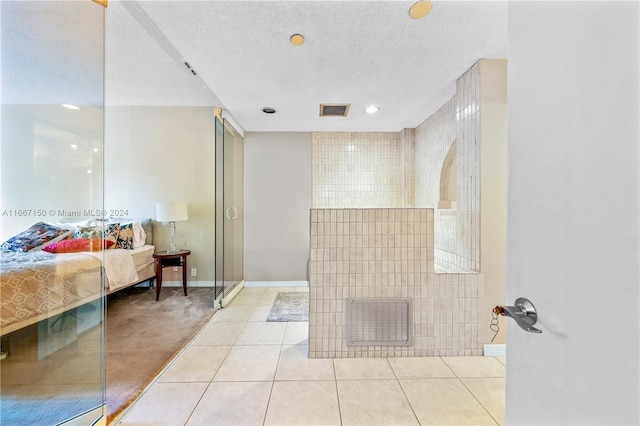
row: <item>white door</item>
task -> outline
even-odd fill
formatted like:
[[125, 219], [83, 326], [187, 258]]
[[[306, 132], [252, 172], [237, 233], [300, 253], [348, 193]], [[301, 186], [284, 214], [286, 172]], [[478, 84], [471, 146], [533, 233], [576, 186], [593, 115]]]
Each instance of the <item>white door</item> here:
[[639, 103], [639, 2], [517, 2], [509, 3], [508, 126], [508, 199], [507, 298], [510, 303], [520, 296], [529, 298], [537, 308], [541, 334], [525, 333], [510, 318], [507, 339], [506, 424], [590, 424], [611, 425], [640, 423], [639, 281], [640, 116]]

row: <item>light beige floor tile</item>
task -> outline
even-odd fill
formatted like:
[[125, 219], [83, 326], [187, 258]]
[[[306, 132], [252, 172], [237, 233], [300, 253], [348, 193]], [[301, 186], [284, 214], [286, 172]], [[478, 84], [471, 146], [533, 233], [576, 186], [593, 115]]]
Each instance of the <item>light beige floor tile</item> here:
[[237, 345], [271, 345], [269, 344], [280, 345], [283, 343], [284, 334], [286, 329], [286, 323], [282, 322], [247, 322], [237, 339], [235, 343]]
[[254, 307], [258, 305], [266, 289], [260, 289], [256, 288], [254, 289], [244, 289], [230, 302], [229, 306], [235, 306], [233, 307], [244, 306], [252, 306]]
[[334, 361], [335, 371], [337, 380], [351, 380], [374, 379], [395, 379], [394, 373], [386, 359], [382, 358], [337, 358], [332, 361]]
[[220, 322], [214, 321], [209, 323], [206, 327], [194, 341], [192, 345], [215, 345], [228, 346], [233, 344], [244, 327], [245, 322]]
[[295, 382], [286, 381], [274, 383], [267, 413], [264, 425], [340, 425], [340, 417], [335, 381], [317, 381]]
[[159, 379], [160, 382], [210, 382], [229, 351], [231, 346], [195, 346], [191, 345], [172, 363]]
[[287, 322], [287, 323], [284, 339], [284, 344], [295, 344], [308, 343], [309, 326], [308, 322]]
[[504, 365], [506, 366], [506, 356], [496, 356], [495, 358], [499, 361]]
[[505, 378], [465, 378], [461, 379], [464, 384], [480, 402], [498, 424], [504, 424], [505, 392]]
[[459, 357], [442, 357], [443, 361], [449, 366], [458, 377], [505, 377], [505, 366], [494, 357], [474, 356], [461, 356]]
[[337, 381], [338, 393], [343, 425], [404, 425], [419, 424], [403, 392], [396, 380], [349, 380], [349, 381]]
[[266, 322], [266, 318], [267, 319], [271, 309], [271, 305], [267, 306], [262, 306], [258, 305], [255, 309], [252, 314], [249, 318], [248, 321], [253, 322]]
[[206, 390], [208, 383], [155, 383], [136, 403], [124, 416], [119, 424], [124, 425], [181, 425], [185, 424], [196, 405]]
[[264, 294], [263, 294], [259, 303], [259, 306], [263, 306], [264, 307], [268, 306], [272, 306], [273, 302], [274, 302], [277, 295], [277, 294], [282, 291], [276, 288], [267, 288]]
[[255, 308], [254, 306], [236, 306], [230, 305], [230, 306], [223, 308], [220, 313], [215, 316], [213, 322], [246, 322], [252, 314]]
[[277, 345], [270, 345], [266, 346], [233, 346], [214, 378], [214, 381], [270, 381], [274, 379], [276, 369], [281, 347]]
[[438, 357], [396, 357], [387, 359], [392, 368], [397, 378], [401, 379], [410, 378], [451, 378], [455, 376], [449, 367]]
[[426, 425], [496, 425], [493, 419], [462, 383], [459, 379], [407, 379], [400, 381], [402, 387], [421, 424]]
[[268, 289], [268, 291], [263, 295], [258, 304], [258, 306], [263, 307], [267, 307], [271, 308], [277, 296], [278, 292], [269, 291], [272, 289]]
[[208, 388], [186, 425], [193, 426], [240, 425], [262, 425], [267, 408], [272, 386], [272, 382], [214, 382]]
[[335, 380], [335, 376], [333, 367], [333, 363], [331, 359], [308, 359], [308, 347], [305, 343], [298, 345], [283, 345], [275, 377], [278, 380]]

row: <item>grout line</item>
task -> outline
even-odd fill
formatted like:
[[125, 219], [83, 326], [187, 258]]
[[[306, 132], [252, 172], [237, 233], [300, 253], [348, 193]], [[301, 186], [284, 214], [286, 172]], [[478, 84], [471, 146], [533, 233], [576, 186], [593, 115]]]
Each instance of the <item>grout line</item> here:
[[337, 378], [335, 367], [335, 359], [334, 357], [331, 361], [333, 374], [334, 384], [336, 392], [337, 403], [338, 409], [339, 420], [341, 425], [343, 424], [342, 413], [342, 411], [340, 401], [340, 395], [337, 383], [338, 383]]
[[212, 381], [210, 381], [205, 388], [203, 392], [196, 402], [184, 423], [184, 426], [188, 425], [189, 421], [193, 415], [196, 410], [198, 406], [201, 402], [204, 396], [207, 392], [212, 383]]
[[396, 373], [392, 365], [389, 361], [389, 357], [385, 358], [395, 378], [395, 379], [399, 386], [413, 414], [418, 424], [421, 425], [420, 420], [415, 410], [411, 401], [405, 391], [399, 378], [398, 378]]
[[460, 382], [480, 405], [496, 424], [496, 426], [500, 424], [489, 411], [482, 403], [474, 393], [464, 382], [462, 379], [459, 379]]

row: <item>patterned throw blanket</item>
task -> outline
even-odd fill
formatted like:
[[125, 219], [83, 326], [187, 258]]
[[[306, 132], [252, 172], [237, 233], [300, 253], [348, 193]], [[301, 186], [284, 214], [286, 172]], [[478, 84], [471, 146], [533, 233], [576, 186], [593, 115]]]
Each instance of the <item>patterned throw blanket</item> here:
[[137, 276], [131, 255], [127, 251], [119, 249], [93, 253], [73, 253], [53, 254], [42, 251], [24, 252], [0, 252], [0, 336], [36, 321], [98, 298], [102, 295], [101, 260], [104, 254], [106, 275], [112, 287], [119, 287], [136, 280]]

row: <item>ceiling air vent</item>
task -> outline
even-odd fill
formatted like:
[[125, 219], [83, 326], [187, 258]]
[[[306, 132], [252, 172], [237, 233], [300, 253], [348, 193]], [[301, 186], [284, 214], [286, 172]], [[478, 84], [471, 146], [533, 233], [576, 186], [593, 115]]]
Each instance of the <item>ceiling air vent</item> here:
[[349, 110], [350, 104], [320, 104], [320, 116], [346, 117]]

